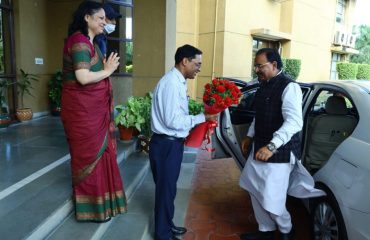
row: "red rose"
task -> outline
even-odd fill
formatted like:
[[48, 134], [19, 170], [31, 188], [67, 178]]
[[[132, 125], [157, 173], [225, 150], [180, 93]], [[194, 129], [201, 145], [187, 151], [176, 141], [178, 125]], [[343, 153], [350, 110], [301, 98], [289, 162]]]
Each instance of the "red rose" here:
[[231, 98], [227, 97], [225, 100], [225, 102], [226, 106], [230, 106], [232, 103], [233, 102]]
[[238, 95], [238, 93], [234, 91], [231, 91], [231, 96], [232, 94], [233, 98], [236, 98]]
[[225, 92], [226, 90], [224, 86], [220, 85], [218, 86], [217, 86], [216, 90], [221, 93]]

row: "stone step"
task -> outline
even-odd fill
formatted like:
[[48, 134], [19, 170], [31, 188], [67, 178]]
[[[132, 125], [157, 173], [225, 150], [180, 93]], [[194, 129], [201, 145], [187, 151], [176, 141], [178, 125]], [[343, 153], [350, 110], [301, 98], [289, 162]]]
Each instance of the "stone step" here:
[[[101, 237], [106, 231], [109, 227], [118, 217], [112, 218], [112, 220], [106, 223], [91, 223], [85, 222], [81, 223], [76, 221], [73, 212], [70, 213], [58, 227], [54, 229], [54, 231], [45, 238], [48, 239], [59, 239], [63, 240], [68, 239], [101, 239]], [[121, 176], [124, 183], [126, 196], [129, 202], [135, 191], [142, 181], [143, 177], [146, 176], [149, 168], [149, 163], [147, 154], [138, 152], [129, 156], [120, 167]], [[41, 239], [39, 238], [34, 238], [37, 236], [32, 236], [28, 239]]]
[[70, 171], [69, 164], [65, 163], [46, 174], [33, 181], [0, 201], [0, 219], [2, 219], [0, 226], [0, 232], [3, 239], [12, 240], [24, 239], [49, 217], [55, 210], [66, 203], [70, 197], [71, 193], [70, 185]]
[[[2, 190], [0, 198], [0, 219], [2, 219], [0, 226], [0, 231], [1, 239], [43, 239], [48, 235], [70, 215], [73, 209], [73, 205], [71, 199], [71, 182], [70, 159], [62, 160], [61, 164], [55, 164], [56, 160], [53, 161], [49, 159], [35, 167], [32, 171], [28, 171], [27, 164], [30, 158], [34, 158], [34, 156], [25, 154], [21, 156], [26, 162], [22, 165], [16, 164], [4, 172], [9, 173], [13, 172], [20, 176], [22, 175], [23, 179], [19, 177], [14, 179], [10, 179], [8, 184]], [[118, 160], [121, 168], [124, 168], [128, 156], [136, 150], [136, 141], [128, 142], [125, 143], [118, 141]], [[34, 140], [28, 142], [33, 149], [37, 143]], [[24, 129], [31, 125], [35, 125], [31, 123], [25, 126], [16, 126]], [[40, 153], [46, 147], [39, 148]], [[53, 168], [47, 168], [54, 164]], [[20, 131], [18, 130], [18, 136]]]
[[[150, 169], [147, 174], [129, 202], [128, 209], [128, 213], [124, 215], [121, 215], [114, 220], [104, 234], [100, 239], [108, 240], [112, 239], [129, 240], [150, 240], [154, 239], [152, 235], [154, 231], [154, 205], [155, 187]], [[187, 149], [184, 154], [183, 162], [182, 164], [177, 186], [177, 195], [175, 201], [175, 207], [174, 223], [180, 226], [183, 226], [188, 204], [191, 188], [191, 183], [195, 165], [196, 153], [195, 149]]]

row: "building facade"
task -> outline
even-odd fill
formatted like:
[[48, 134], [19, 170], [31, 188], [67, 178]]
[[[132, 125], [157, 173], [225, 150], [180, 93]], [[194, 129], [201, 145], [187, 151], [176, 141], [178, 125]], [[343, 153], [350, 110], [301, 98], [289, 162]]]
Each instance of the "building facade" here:
[[[194, 98], [201, 98], [204, 84], [215, 77], [229, 77], [248, 81], [252, 79], [254, 53], [261, 47], [273, 47], [279, 49], [283, 57], [300, 59], [302, 65], [298, 81], [308, 82], [318, 80], [336, 79], [336, 61], [346, 60], [350, 54], [356, 54], [354, 47], [355, 37], [352, 33], [356, 0], [199, 0], [108, 0], [124, 17], [118, 23], [117, 30], [110, 37], [110, 49], [118, 51], [121, 57], [121, 66], [112, 78], [116, 104], [123, 103], [130, 95], [143, 95], [153, 89], [160, 77], [174, 65], [174, 54], [177, 47], [186, 44], [191, 44], [203, 50], [203, 62], [201, 72], [195, 80], [189, 81], [189, 95]], [[56, 71], [62, 68], [62, 50], [71, 16], [81, 0], [2, 0], [0, 4], [1, 12], [1, 33], [0, 52], [1, 58], [0, 79], [7, 79], [15, 83], [20, 74], [19, 69], [41, 76], [41, 80], [35, 83], [32, 92], [35, 97], [27, 96], [25, 102], [39, 115], [48, 113], [48, 81]], [[8, 90], [7, 100], [10, 113], [14, 113], [19, 101], [14, 84]]]

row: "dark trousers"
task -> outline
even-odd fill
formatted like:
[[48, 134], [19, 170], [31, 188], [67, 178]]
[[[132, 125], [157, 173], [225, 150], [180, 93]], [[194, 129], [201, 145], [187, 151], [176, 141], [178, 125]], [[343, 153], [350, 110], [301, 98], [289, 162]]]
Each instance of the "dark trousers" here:
[[177, 182], [180, 171], [184, 148], [184, 143], [182, 139], [174, 139], [176, 138], [169, 139], [162, 135], [158, 135], [154, 134], [151, 139], [149, 147], [149, 153], [150, 163], [154, 181], [156, 186], [155, 191], [155, 240], [169, 240], [172, 236], [171, 227], [174, 225], [172, 220], [174, 215], [174, 201], [176, 196], [177, 186]]

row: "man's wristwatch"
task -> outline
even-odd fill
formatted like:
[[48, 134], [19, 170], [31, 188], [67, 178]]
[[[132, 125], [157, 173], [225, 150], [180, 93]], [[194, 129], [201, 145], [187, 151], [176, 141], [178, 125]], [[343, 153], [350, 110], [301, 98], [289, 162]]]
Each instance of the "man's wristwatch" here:
[[277, 151], [275, 144], [273, 142], [269, 142], [266, 146], [268, 150], [272, 152], [272, 153], [276, 153]]

